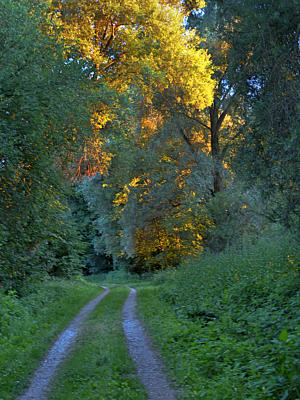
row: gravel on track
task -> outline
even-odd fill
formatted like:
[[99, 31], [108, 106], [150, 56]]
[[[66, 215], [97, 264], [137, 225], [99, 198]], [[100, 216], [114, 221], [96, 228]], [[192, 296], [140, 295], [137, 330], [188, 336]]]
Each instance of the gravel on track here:
[[137, 301], [136, 298], [136, 290], [132, 288], [123, 308], [123, 327], [127, 342], [130, 354], [136, 365], [137, 371], [142, 383], [147, 391], [149, 400], [174, 400], [176, 399], [174, 391], [170, 387], [166, 377], [163, 371], [163, 367], [157, 356], [156, 352], [153, 348], [144, 328], [137, 317], [136, 310]]
[[110, 290], [104, 286], [105, 291], [87, 304], [81, 310], [64, 331], [59, 336], [38, 368], [35, 372], [31, 381], [30, 387], [28, 389], [18, 400], [47, 400], [47, 394], [51, 381], [59, 366], [59, 365], [65, 358], [79, 334], [83, 322], [100, 301], [108, 294]]

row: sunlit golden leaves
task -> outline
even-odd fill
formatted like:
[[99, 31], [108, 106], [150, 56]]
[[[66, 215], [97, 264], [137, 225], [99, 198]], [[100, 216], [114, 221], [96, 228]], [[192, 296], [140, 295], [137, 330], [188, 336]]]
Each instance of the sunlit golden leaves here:
[[130, 191], [130, 190], [127, 185], [125, 185], [122, 191], [118, 193], [115, 195], [115, 199], [113, 200], [113, 204], [115, 207], [119, 206], [123, 206], [127, 203], [128, 199], [128, 195]]
[[[192, 104], [201, 109], [211, 104], [215, 82], [211, 79], [212, 68], [209, 56], [204, 49], [199, 49], [200, 42], [193, 31], [187, 31], [183, 25], [185, 10], [181, 1], [177, 0], [160, 1], [156, 0], [121, 0], [100, 1], [88, 0], [52, 0], [49, 4], [49, 22], [53, 32], [56, 32], [65, 44], [66, 57], [72, 58], [75, 51], [79, 57], [90, 62], [91, 79], [102, 83], [119, 94], [131, 91], [138, 86], [142, 100], [136, 99], [139, 112], [138, 121], [140, 129], [134, 140], [141, 146], [147, 146], [147, 142], [153, 138], [164, 122], [162, 114], [152, 104], [152, 97], [158, 93], [164, 94], [165, 90], [179, 104]], [[78, 179], [83, 174], [89, 176], [106, 171], [112, 155], [103, 149], [106, 141], [106, 124], [117, 119], [111, 105], [103, 106], [104, 100], [99, 98], [99, 110], [92, 110], [91, 122], [93, 134], [89, 134], [81, 147], [82, 153], [73, 158], [79, 162], [75, 175]], [[204, 1], [194, 1], [194, 7], [204, 7]]]
[[138, 140], [141, 144], [143, 143], [145, 144], [154, 137], [157, 132], [163, 123], [163, 117], [161, 113], [150, 104], [146, 107], [144, 109], [140, 109], [141, 115], [139, 122], [140, 122], [140, 131]]
[[145, 229], [138, 229], [136, 233], [136, 238], [135, 242], [136, 248], [136, 257], [141, 263], [141, 265], [148, 265], [150, 270], [169, 268], [173, 267], [182, 257], [195, 255], [202, 251], [203, 247], [203, 238], [198, 230], [198, 221], [188, 220], [183, 224], [174, 225], [171, 229], [167, 227], [162, 219], [154, 218], [151, 224]]
[[196, 103], [200, 109], [211, 103], [214, 83], [211, 77], [211, 64], [208, 56], [204, 50], [195, 50], [199, 43], [192, 31], [187, 32], [183, 26], [184, 12], [179, 2], [160, 2], [156, 0], [108, 1], [89, 1], [78, 0], [70, 2], [65, 2], [61, 0], [53, 0], [51, 4], [51, 15], [61, 27], [61, 34], [64, 40], [71, 45], [77, 46], [82, 57], [91, 61], [95, 65], [94, 74], [94, 79], [103, 79], [115, 88], [125, 90], [127, 85], [135, 83], [143, 84], [145, 77], [145, 72], [155, 78], [152, 83], [162, 90], [167, 87], [172, 87], [179, 96], [180, 100], [192, 104]]
[[[119, 101], [107, 102], [99, 96], [99, 110], [92, 110], [91, 123], [93, 134], [88, 136], [77, 161], [79, 165], [75, 176], [100, 174], [102, 183], [95, 190], [95, 199], [99, 195], [104, 210], [101, 221], [102, 241], [106, 247], [109, 240], [113, 243], [110, 254], [120, 257], [124, 256], [135, 257], [142, 262], [158, 263], [159, 268], [172, 266], [184, 256], [193, 254], [202, 249], [205, 229], [192, 208], [185, 205], [185, 198], [194, 187], [190, 188], [187, 182], [191, 178], [200, 146], [195, 151], [196, 155], [188, 148], [180, 135], [175, 122], [168, 126], [172, 113], [170, 103], [180, 107], [194, 106], [201, 110], [212, 104], [215, 82], [211, 77], [213, 70], [209, 54], [200, 46], [201, 42], [194, 32], [185, 28], [184, 20], [188, 14], [181, 0], [97, 0], [76, 0], [70, 1], [52, 0], [50, 15], [62, 29], [58, 32], [72, 51], [78, 49], [80, 57], [88, 61], [91, 73], [90, 78], [95, 81], [95, 86], [103, 84], [120, 97], [126, 93], [130, 108], [128, 115]], [[199, 8], [204, 7], [204, 2], [195, 0], [193, 6]], [[196, 131], [191, 134], [196, 138]]]
[[75, 171], [75, 179], [79, 180], [86, 176], [91, 177], [97, 173], [101, 174], [105, 174], [112, 158], [113, 154], [110, 153], [103, 150], [103, 143], [102, 139], [98, 136], [94, 136], [93, 138], [87, 138], [84, 144], [81, 149], [80, 157], [77, 161], [77, 167]]

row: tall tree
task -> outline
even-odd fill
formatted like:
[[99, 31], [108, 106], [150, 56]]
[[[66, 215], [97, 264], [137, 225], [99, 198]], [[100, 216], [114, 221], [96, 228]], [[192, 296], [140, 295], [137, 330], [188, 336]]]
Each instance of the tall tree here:
[[288, 2], [281, 0], [276, 1], [272, 0], [262, 1], [253, 0], [247, 1], [240, 0], [236, 1], [216, 1], [219, 6], [219, 18], [222, 22], [222, 28], [223, 34], [230, 47], [228, 54], [232, 65], [228, 80], [232, 85], [235, 81], [235, 71], [239, 69], [239, 65], [236, 61], [243, 53], [245, 61], [240, 80], [240, 90], [245, 102], [245, 123], [242, 132], [242, 144], [239, 149], [236, 165], [239, 171], [243, 171], [243, 176], [250, 182], [259, 186], [265, 198], [270, 200], [267, 212], [272, 219], [279, 220], [287, 226], [299, 225], [300, 196], [299, 165], [300, 142], [299, 121], [299, 2], [295, 0]]
[[202, 128], [204, 137], [210, 142], [210, 150], [215, 163], [214, 194], [223, 187], [220, 175], [222, 161], [233, 162], [236, 172], [241, 173], [249, 183], [259, 185], [265, 198], [269, 198], [268, 214], [271, 219], [283, 221], [287, 226], [291, 225], [299, 213], [299, 135], [299, 6], [298, 1], [258, 1], [207, 0], [205, 8], [201, 11], [191, 12], [189, 19], [189, 26], [198, 28], [199, 34], [207, 39], [201, 45], [208, 49], [217, 68], [214, 76], [218, 81], [213, 104], [200, 114], [195, 109], [185, 111], [186, 115], [196, 121]]
[[[210, 189], [212, 182], [210, 158], [194, 143], [194, 152], [191, 152], [181, 134], [181, 121], [163, 113], [159, 113], [153, 103], [140, 102], [140, 97], [137, 92], [133, 102], [129, 102], [128, 116], [134, 116], [134, 120], [131, 119], [128, 125], [125, 121], [119, 125], [120, 133], [108, 145], [109, 151], [115, 154], [109, 167], [107, 176], [99, 176], [84, 185], [84, 193], [93, 211], [99, 217], [94, 221], [100, 235], [94, 241], [97, 252], [113, 256], [117, 264], [121, 258], [129, 257], [132, 263], [132, 267], [139, 271], [174, 266], [183, 256], [201, 251], [209, 223], [204, 211], [204, 202], [210, 195]], [[193, 124], [183, 127], [186, 133], [193, 129]]]
[[[213, 161], [213, 165], [214, 179], [212, 189], [212, 194], [214, 195], [223, 190], [226, 185], [226, 172], [224, 168], [228, 164], [230, 151], [235, 147], [239, 136], [238, 129], [243, 123], [243, 105], [240, 89], [240, 83], [241, 77], [247, 57], [247, 53], [240, 53], [236, 58], [234, 62], [236, 67], [234, 70], [229, 54], [230, 45], [224, 33], [224, 26], [219, 14], [219, 6], [216, 1], [207, 0], [204, 8], [195, 10], [193, 2], [186, 1], [185, 4], [190, 11], [187, 26], [190, 29], [195, 29], [200, 37], [206, 39], [200, 42], [199, 47], [207, 50], [212, 58], [214, 69], [214, 78], [217, 82], [214, 94], [213, 103], [204, 109], [188, 105], [188, 107], [172, 105], [172, 112], [180, 115], [186, 120], [193, 121], [195, 125], [194, 132], [197, 132], [191, 137], [185, 135], [185, 139], [193, 152], [193, 143], [197, 137], [196, 141], [202, 144], [203, 148], [211, 157]], [[234, 79], [230, 82], [229, 75], [234, 75]]]
[[[95, 148], [99, 151], [100, 144], [102, 154], [109, 154], [110, 160], [105, 169], [101, 163], [93, 170], [100, 172], [93, 181], [86, 184], [85, 197], [98, 218], [94, 221], [100, 235], [94, 240], [96, 252], [113, 256], [118, 261], [121, 256], [133, 257], [137, 263], [144, 264], [144, 261], [162, 266], [172, 265], [182, 255], [202, 246], [202, 240], [198, 238], [200, 222], [195, 222], [184, 230], [184, 211], [192, 222], [192, 213], [184, 202], [184, 188], [179, 184], [181, 173], [198, 159], [198, 149], [190, 153], [185, 136], [189, 128], [179, 129], [166, 101], [169, 97], [178, 107], [194, 105], [201, 109], [211, 104], [215, 84], [211, 76], [212, 70], [210, 58], [205, 50], [199, 47], [200, 40], [193, 31], [186, 31], [183, 22], [187, 14], [179, 1], [125, 1], [99, 2], [78, 0], [73, 2], [51, 1], [50, 20], [61, 26], [60, 35], [78, 51], [81, 58], [88, 60], [93, 64], [91, 79], [96, 86], [105, 84], [111, 94], [110, 101], [105, 100], [110, 96], [99, 97], [99, 106], [94, 115]], [[176, 209], [179, 216], [176, 220], [177, 228], [171, 221]], [[165, 159], [173, 146], [173, 155], [167, 163]], [[159, 136], [162, 143], [161, 150], [154, 142]], [[162, 110], [169, 108], [168, 113]]]
[[[61, 27], [60, 32], [61, 37], [69, 43], [75, 51], [79, 52], [81, 58], [89, 60], [93, 65], [91, 77], [94, 81], [108, 86], [119, 93], [125, 92], [136, 85], [142, 90], [144, 98], [151, 102], [154, 92], [161, 92], [167, 89], [172, 93], [172, 97], [178, 101], [190, 104], [196, 103], [201, 109], [212, 102], [212, 91], [215, 83], [211, 78], [211, 63], [208, 55], [205, 50], [196, 48], [199, 40], [193, 32], [187, 32], [183, 26], [184, 10], [179, 1], [173, 1], [161, 2], [157, 0], [137, 1], [85, 1], [79, 0], [68, 2], [57, 0], [52, 0], [50, 4], [49, 19]], [[114, 119], [114, 107], [105, 107], [99, 97], [99, 105], [94, 114], [95, 152], [99, 151], [105, 137], [105, 131], [106, 123]], [[89, 146], [89, 153], [94, 153]], [[100, 163], [97, 169], [102, 169]], [[73, 53], [68, 53], [71, 58]]]

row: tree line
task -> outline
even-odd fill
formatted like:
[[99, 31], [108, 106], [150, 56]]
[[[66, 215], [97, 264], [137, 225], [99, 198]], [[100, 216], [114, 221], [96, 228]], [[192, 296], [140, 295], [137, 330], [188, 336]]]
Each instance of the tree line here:
[[183, 258], [199, 254], [206, 248], [219, 252], [231, 244], [241, 245], [246, 235], [258, 236], [267, 222], [282, 224], [297, 235], [299, 231], [300, 200], [299, 183], [299, 23], [298, 1], [218, 0], [165, 0], [128, 1], [56, 0], [46, 1], [0, 0], [0, 248], [0, 284], [5, 290], [18, 289], [47, 275], [69, 276], [82, 270], [89, 272], [124, 267], [139, 273], [176, 266]]

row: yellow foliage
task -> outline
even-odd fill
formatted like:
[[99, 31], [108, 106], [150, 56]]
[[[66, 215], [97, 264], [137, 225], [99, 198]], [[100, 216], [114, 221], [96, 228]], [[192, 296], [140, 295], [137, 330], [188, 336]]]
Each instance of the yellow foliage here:
[[115, 207], [119, 206], [124, 205], [127, 203], [128, 199], [128, 195], [130, 192], [130, 190], [127, 185], [125, 185], [123, 191], [116, 194], [114, 199], [113, 204]]
[[[210, 57], [205, 50], [199, 48], [200, 41], [194, 31], [187, 31], [184, 26], [184, 8], [180, 0], [74, 0], [70, 1], [60, 0], [49, 0], [48, 32], [57, 32], [65, 45], [65, 54], [72, 57], [74, 45], [82, 58], [90, 61], [94, 67], [90, 79], [99, 80], [118, 92], [124, 92], [134, 85], [138, 85], [141, 90], [147, 109], [140, 120], [141, 135], [135, 139], [144, 147], [163, 122], [162, 117], [151, 105], [154, 91], [163, 93], [166, 88], [178, 103], [194, 104], [199, 109], [203, 109], [212, 103], [215, 83], [211, 76], [213, 71]], [[111, 106], [105, 106], [99, 98], [99, 109], [92, 110], [91, 123], [95, 135], [87, 139], [78, 158], [79, 165], [75, 172], [78, 179], [83, 175], [92, 175], [96, 172], [105, 173], [113, 155], [103, 151], [103, 129], [109, 121], [113, 121], [116, 117]], [[201, 8], [206, 4], [203, 0], [195, 0], [195, 6]]]
[[[61, 36], [66, 42], [79, 48], [82, 57], [92, 61], [95, 66], [95, 77], [103, 80], [119, 90], [125, 90], [128, 85], [136, 82], [142, 83], [146, 72], [151, 75], [156, 86], [162, 90], [167, 87], [173, 89], [175, 98], [190, 104], [195, 104], [201, 109], [211, 104], [215, 83], [211, 78], [212, 67], [209, 56], [205, 50], [195, 50], [200, 43], [193, 31], [186, 31], [183, 25], [184, 14], [180, 1], [136, 0], [112, 0], [108, 1], [76, 0], [69, 2], [62, 0], [52, 0], [50, 4], [50, 15], [49, 19], [61, 28]], [[197, 5], [203, 8], [204, 2], [199, 0]]]
[[140, 182], [140, 178], [138, 177], [134, 177], [129, 184], [129, 186], [134, 187], [140, 186], [137, 184]]

